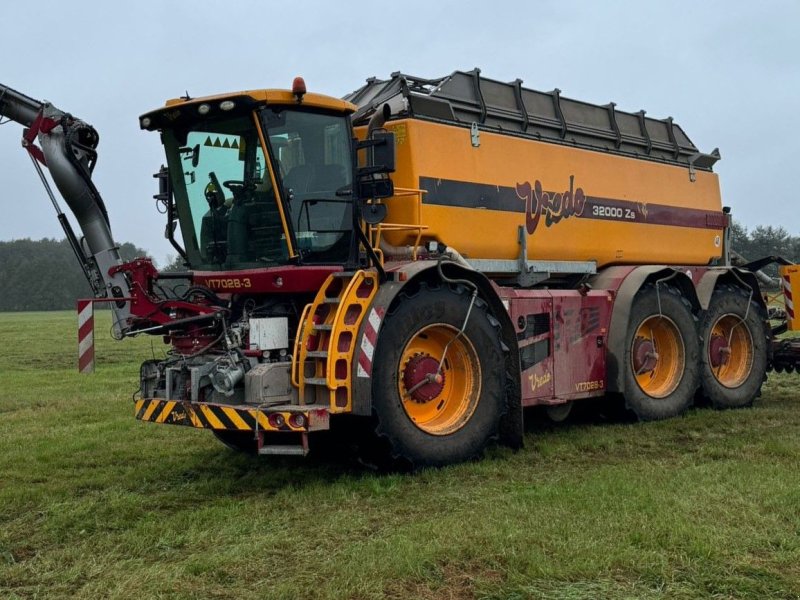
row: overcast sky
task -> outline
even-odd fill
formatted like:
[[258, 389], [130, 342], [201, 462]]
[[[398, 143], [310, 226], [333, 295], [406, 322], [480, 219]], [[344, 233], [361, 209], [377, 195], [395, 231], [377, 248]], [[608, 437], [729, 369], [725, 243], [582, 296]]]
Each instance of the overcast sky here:
[[[800, 2], [740, 1], [494, 1], [314, 2], [197, 1], [81, 2], [60, 1], [3, 3], [0, 45], [0, 83], [53, 104], [93, 124], [100, 133], [99, 162], [93, 179], [107, 202], [116, 241], [137, 243], [163, 262], [172, 249], [163, 238], [164, 218], [154, 208], [155, 181], [151, 176], [164, 160], [157, 134], [139, 131], [137, 116], [188, 90], [191, 96], [264, 87], [290, 87], [294, 75], [303, 75], [310, 91], [340, 96], [359, 87], [368, 76], [386, 77], [395, 70], [424, 77], [435, 77], [479, 66], [486, 77], [507, 81], [522, 77], [526, 87], [547, 91], [560, 87], [564, 96], [597, 103], [616, 102], [619, 110], [646, 110], [649, 117], [673, 117], [703, 152], [719, 147], [723, 158], [714, 169], [720, 176], [724, 203], [733, 207], [734, 216], [745, 225], [783, 225], [794, 235], [800, 234], [800, 217], [794, 194], [800, 118]], [[0, 127], [1, 239], [62, 237], [57, 221], [19, 140], [22, 128], [13, 123]]]

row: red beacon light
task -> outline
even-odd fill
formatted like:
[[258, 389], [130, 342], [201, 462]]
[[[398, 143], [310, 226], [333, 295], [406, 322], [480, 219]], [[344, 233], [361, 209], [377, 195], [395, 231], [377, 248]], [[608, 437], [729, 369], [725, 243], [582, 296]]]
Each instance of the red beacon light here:
[[294, 78], [292, 86], [292, 91], [293, 95], [297, 98], [297, 102], [300, 103], [307, 90], [305, 82], [302, 77], [299, 76]]

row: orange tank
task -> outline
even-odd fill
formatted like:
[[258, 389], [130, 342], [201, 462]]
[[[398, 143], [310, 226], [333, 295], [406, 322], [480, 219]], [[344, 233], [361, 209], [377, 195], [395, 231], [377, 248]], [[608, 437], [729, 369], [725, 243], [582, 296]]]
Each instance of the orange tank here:
[[[655, 120], [638, 113], [616, 111], [614, 105], [599, 106], [562, 98], [557, 90], [547, 93], [524, 89], [519, 82], [503, 83], [481, 78], [477, 70], [470, 73], [458, 72], [440, 80], [421, 80], [396, 73], [389, 81], [372, 81], [346, 98], [362, 107], [354, 117], [356, 125], [363, 125], [375, 109], [388, 103], [392, 115], [385, 128], [396, 133], [397, 169], [392, 177], [399, 194], [385, 201], [388, 207], [384, 236], [394, 245], [414, 244], [421, 230], [421, 241], [437, 241], [455, 248], [469, 260], [507, 260], [520, 258], [520, 234], [526, 236], [528, 261], [593, 261], [597, 268], [613, 264], [660, 264], [705, 265], [721, 258], [723, 231], [729, 217], [723, 213], [717, 175], [710, 171], [719, 153], [702, 154], [671, 119]], [[420, 195], [401, 190], [424, 190]]]

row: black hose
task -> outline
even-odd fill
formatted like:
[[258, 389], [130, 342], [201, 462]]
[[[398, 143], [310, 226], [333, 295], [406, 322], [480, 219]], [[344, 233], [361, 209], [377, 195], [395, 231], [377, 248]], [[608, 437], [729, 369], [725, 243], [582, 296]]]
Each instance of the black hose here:
[[[107, 210], [102, 197], [91, 179], [92, 172], [97, 161], [97, 155], [96, 148], [99, 143], [99, 134], [91, 125], [74, 119], [71, 115], [65, 114], [60, 121], [65, 134], [65, 155], [74, 168], [78, 172], [97, 206], [98, 206], [107, 225], [110, 229], [110, 221]], [[78, 149], [86, 157], [85, 162], [78, 157], [72, 148]], [[85, 136], [87, 144], [80, 139], [81, 135]]]
[[226, 307], [226, 302], [223, 300], [211, 290], [205, 287], [197, 286], [192, 286], [183, 293], [181, 299], [188, 301], [191, 296], [197, 294], [204, 296], [208, 300], [217, 306]]

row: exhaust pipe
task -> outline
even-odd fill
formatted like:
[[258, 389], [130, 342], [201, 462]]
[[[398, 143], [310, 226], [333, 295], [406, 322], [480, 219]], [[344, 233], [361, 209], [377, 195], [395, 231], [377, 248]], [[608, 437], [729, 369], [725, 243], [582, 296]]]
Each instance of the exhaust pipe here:
[[387, 102], [383, 106], [376, 110], [373, 114], [368, 123], [367, 132], [367, 138], [370, 138], [373, 131], [382, 128], [385, 123], [391, 116], [391, 108]]

